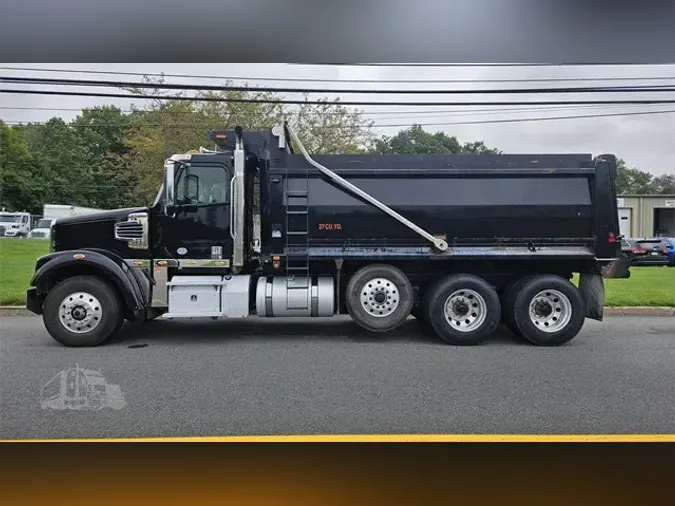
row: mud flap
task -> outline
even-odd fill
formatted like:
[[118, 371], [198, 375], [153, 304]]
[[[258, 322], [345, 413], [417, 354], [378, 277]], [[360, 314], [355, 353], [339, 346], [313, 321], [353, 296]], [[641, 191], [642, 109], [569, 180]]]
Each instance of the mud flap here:
[[602, 269], [602, 276], [606, 278], [615, 278], [626, 279], [630, 278], [630, 269], [631, 263], [629, 259], [623, 258], [617, 258], [609, 264], [605, 265]]
[[599, 321], [603, 321], [604, 310], [605, 290], [603, 277], [601, 275], [592, 273], [580, 273], [579, 287], [585, 306], [585, 314], [586, 318], [593, 319]]

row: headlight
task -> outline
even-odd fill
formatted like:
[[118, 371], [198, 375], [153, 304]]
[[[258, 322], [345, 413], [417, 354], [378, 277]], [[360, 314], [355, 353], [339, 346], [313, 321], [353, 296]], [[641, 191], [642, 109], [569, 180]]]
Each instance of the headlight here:
[[15, 229], [19, 228], [19, 225], [15, 224], [14, 224], [10, 226], [12, 227], [11, 228]]

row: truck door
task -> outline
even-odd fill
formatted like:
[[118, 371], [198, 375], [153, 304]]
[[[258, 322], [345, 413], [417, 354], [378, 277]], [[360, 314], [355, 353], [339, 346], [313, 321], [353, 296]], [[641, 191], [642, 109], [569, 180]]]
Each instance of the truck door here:
[[217, 162], [205, 163], [193, 162], [182, 166], [176, 173], [175, 186], [175, 205], [169, 207], [165, 215], [159, 218], [154, 242], [157, 246], [152, 255], [156, 258], [165, 258], [181, 260], [231, 259], [233, 246], [230, 230], [230, 190], [233, 173], [230, 166]]

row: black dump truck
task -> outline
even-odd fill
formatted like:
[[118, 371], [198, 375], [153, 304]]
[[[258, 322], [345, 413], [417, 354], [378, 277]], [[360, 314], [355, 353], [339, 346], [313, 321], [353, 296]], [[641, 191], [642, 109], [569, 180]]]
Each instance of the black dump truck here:
[[[481, 343], [503, 323], [516, 335], [536, 345], [560, 345], [577, 336], [587, 318], [603, 320], [604, 277], [629, 277], [628, 263], [621, 258], [615, 185], [616, 165], [613, 155], [384, 156], [363, 154], [310, 156], [288, 123], [261, 131], [213, 131], [208, 134], [216, 149], [200, 149], [166, 159], [161, 187], [153, 205], [56, 220], [52, 230], [50, 254], [38, 259], [27, 295], [27, 308], [42, 316], [49, 335], [65, 346], [96, 346], [118, 331], [125, 320], [145, 322], [157, 318], [329, 317], [347, 313], [358, 325], [372, 332], [390, 332], [412, 315], [446, 342], [460, 345]], [[578, 287], [570, 280], [579, 273]]]

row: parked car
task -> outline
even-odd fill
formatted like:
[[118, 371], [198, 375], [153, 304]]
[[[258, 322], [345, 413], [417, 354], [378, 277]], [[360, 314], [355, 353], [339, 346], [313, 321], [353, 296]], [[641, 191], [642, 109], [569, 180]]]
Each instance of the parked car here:
[[666, 265], [671, 266], [675, 266], [675, 239], [658, 238], [630, 238], [622, 240], [622, 252], [625, 257], [631, 260], [631, 265], [636, 266], [661, 266]]
[[668, 262], [668, 267], [675, 267], [675, 238], [671, 237], [667, 238], [662, 238], [668, 243], [666, 247], [669, 264]]

